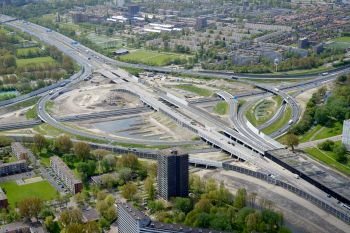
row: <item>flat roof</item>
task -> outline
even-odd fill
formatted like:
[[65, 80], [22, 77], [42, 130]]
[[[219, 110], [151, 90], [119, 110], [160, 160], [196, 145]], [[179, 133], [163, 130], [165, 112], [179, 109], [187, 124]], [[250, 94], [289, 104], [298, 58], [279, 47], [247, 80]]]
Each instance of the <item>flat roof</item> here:
[[292, 153], [291, 151], [284, 149], [279, 149], [281, 150], [268, 151], [273, 156], [278, 159], [313, 179], [326, 187], [334, 191], [340, 195], [350, 200], [350, 183], [348, 179], [344, 176], [336, 172], [329, 168], [328, 168], [309, 158], [308, 155], [302, 152]]

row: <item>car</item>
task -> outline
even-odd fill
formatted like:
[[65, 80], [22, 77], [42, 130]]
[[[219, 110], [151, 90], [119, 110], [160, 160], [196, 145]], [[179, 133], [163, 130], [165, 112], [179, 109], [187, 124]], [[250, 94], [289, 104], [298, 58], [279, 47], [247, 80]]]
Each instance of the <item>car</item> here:
[[325, 72], [320, 75], [325, 76], [329, 74], [328, 72]]
[[331, 198], [331, 195], [329, 194], [326, 196], [329, 198]]

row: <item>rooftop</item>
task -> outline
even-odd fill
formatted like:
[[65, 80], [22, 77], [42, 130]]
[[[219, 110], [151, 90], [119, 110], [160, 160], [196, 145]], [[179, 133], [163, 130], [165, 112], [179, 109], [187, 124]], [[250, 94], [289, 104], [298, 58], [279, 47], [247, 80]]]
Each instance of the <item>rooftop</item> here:
[[350, 200], [350, 184], [347, 178], [340, 174], [335, 172], [331, 169], [325, 167], [315, 161], [310, 159], [306, 154], [300, 152], [294, 153], [290, 151], [285, 149], [270, 151], [271, 154], [278, 159], [318, 182], [322, 184], [326, 187], [334, 191], [340, 195]]

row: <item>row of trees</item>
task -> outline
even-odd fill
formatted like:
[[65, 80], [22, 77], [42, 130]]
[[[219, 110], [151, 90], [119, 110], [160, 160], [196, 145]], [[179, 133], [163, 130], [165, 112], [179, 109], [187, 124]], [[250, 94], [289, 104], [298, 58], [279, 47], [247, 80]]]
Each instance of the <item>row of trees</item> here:
[[308, 102], [302, 119], [296, 126], [292, 128], [291, 132], [300, 135], [308, 131], [313, 125], [318, 124], [329, 127], [334, 125], [337, 121], [341, 123], [346, 119], [350, 118], [350, 76], [341, 76], [338, 78], [332, 93], [332, 95], [327, 98], [326, 94], [327, 90], [325, 87], [320, 88], [317, 92], [313, 94], [311, 98]]
[[209, 179], [205, 182], [193, 174], [190, 178], [190, 184], [191, 194], [189, 198], [184, 198], [178, 197], [171, 200], [172, 208], [167, 208], [165, 203], [160, 200], [152, 200], [148, 202], [149, 213], [155, 217], [158, 221], [170, 223], [178, 223], [187, 225], [192, 227], [207, 228], [216, 230], [242, 232], [251, 232], [255, 231], [262, 232], [290, 232], [290, 230], [283, 226], [283, 215], [273, 210], [273, 203], [265, 199], [260, 199], [257, 202], [257, 194], [253, 193], [248, 194], [245, 189], [238, 189], [235, 196], [222, 184], [218, 184], [214, 179]]

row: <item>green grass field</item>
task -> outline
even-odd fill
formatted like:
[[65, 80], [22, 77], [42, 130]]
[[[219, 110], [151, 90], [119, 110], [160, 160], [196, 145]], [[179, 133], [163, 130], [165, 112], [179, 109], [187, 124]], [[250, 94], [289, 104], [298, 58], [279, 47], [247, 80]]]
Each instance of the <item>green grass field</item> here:
[[290, 119], [291, 119], [292, 113], [292, 109], [288, 106], [282, 117], [280, 118], [274, 123], [268, 127], [262, 130], [263, 132], [264, 133], [268, 135], [276, 131], [282, 127], [286, 124], [287, 124]]
[[336, 43], [337, 42], [349, 42], [350, 44], [350, 37], [348, 36], [343, 36], [345, 37], [341, 37], [335, 38]]
[[213, 110], [214, 110], [214, 112], [220, 115], [224, 115], [228, 113], [228, 111], [229, 107], [227, 102], [225, 101], [221, 101], [217, 103]]
[[338, 162], [333, 158], [335, 157], [333, 152], [323, 151], [317, 148], [309, 148], [305, 149], [305, 153], [306, 152], [314, 158], [319, 161], [329, 166], [334, 168], [340, 172], [346, 175], [350, 176], [350, 162], [349, 160], [347, 164], [343, 164]]
[[36, 108], [36, 106], [33, 107], [26, 111], [25, 115], [27, 120], [32, 119], [36, 119], [38, 116]]
[[303, 135], [302, 135], [299, 137], [300, 143], [306, 142], [311, 140], [310, 139], [323, 127], [321, 125], [317, 125], [313, 127]]
[[17, 59], [17, 61], [16, 62], [18, 67], [24, 67], [30, 64], [39, 65], [44, 64], [42, 63], [49, 64], [56, 64], [56, 61], [52, 58], [48, 56], [46, 57], [40, 57], [24, 59]]
[[340, 122], [336, 122], [333, 127], [323, 127], [323, 128], [320, 132], [315, 135], [314, 140], [317, 140], [326, 138], [331, 137], [342, 134], [342, 129], [343, 127], [341, 123]]
[[[255, 126], [261, 125], [262, 124], [266, 122], [273, 117], [273, 116], [281, 105], [283, 99], [279, 96], [273, 96], [273, 101], [269, 100], [265, 100], [261, 101], [257, 104], [253, 105], [246, 113], [246, 116], [249, 121]], [[258, 111], [258, 116], [257, 118], [255, 112]]]
[[176, 88], [191, 92], [201, 96], [208, 97], [212, 95], [212, 92], [209, 90], [204, 88], [198, 87], [194, 85], [175, 85], [177, 86], [173, 86]]
[[141, 50], [137, 50], [135, 51], [130, 53], [126, 55], [121, 56], [118, 58], [122, 61], [133, 63], [140, 63], [157, 66], [163, 66], [168, 65], [176, 59], [185, 59], [189, 56], [185, 55], [178, 54], [172, 53], [163, 53], [151, 51]]
[[45, 201], [54, 199], [57, 197], [57, 193], [55, 188], [51, 186], [51, 184], [47, 181], [42, 181], [34, 183], [22, 185], [17, 185], [16, 181], [9, 181], [11, 182], [1, 183], [0, 186], [6, 193], [8, 198], [9, 203], [12, 208], [16, 206], [16, 202], [17, 203], [24, 199], [28, 197], [38, 197]]
[[30, 53], [35, 54], [39, 54], [41, 50], [40, 48], [36, 47], [32, 47], [30, 48], [20, 48], [16, 50], [16, 56], [21, 57], [29, 56], [27, 55]]

